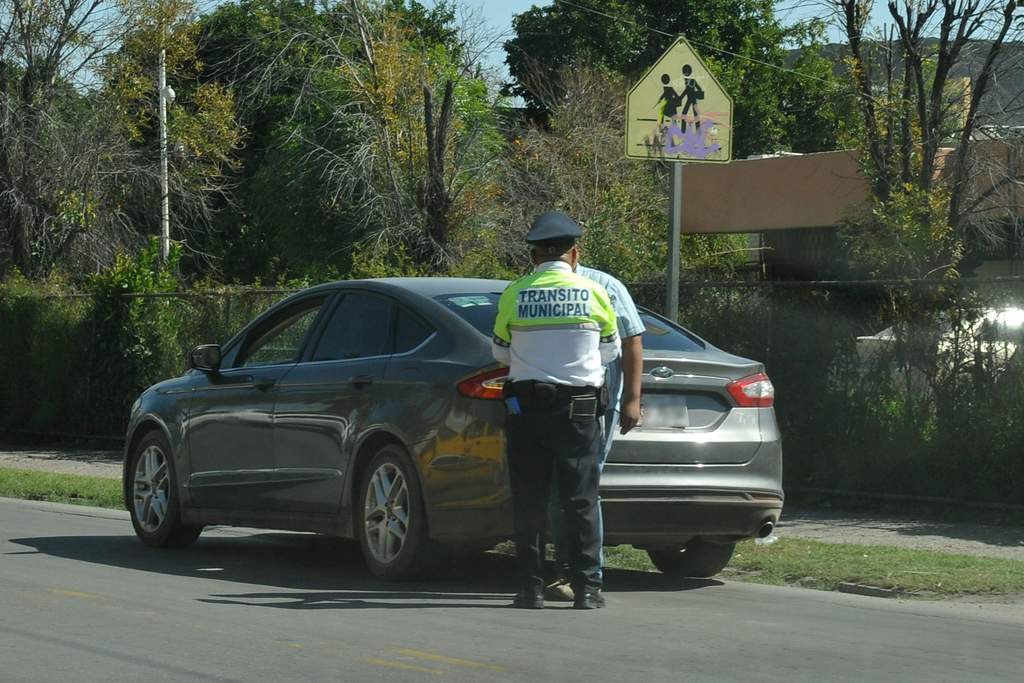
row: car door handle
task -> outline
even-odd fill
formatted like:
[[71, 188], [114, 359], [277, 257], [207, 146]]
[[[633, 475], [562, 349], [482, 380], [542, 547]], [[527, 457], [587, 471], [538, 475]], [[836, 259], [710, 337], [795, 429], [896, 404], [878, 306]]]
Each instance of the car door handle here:
[[374, 380], [372, 376], [368, 375], [359, 375], [354, 377], [350, 381], [350, 383], [357, 388], [365, 386], [372, 384]]
[[253, 386], [258, 389], [262, 391], [266, 391], [274, 387], [276, 380], [267, 376], [262, 378], [258, 378], [254, 380]]

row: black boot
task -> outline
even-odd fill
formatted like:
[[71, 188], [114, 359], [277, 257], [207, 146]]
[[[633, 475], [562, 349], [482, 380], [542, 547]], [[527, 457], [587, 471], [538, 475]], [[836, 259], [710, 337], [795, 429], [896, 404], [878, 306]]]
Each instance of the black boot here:
[[605, 607], [605, 599], [600, 589], [594, 588], [582, 588], [576, 591], [575, 590], [574, 609], [599, 609]]
[[538, 587], [532, 587], [521, 590], [515, 597], [511, 606], [516, 608], [527, 609], [544, 609], [544, 600], [542, 588]]

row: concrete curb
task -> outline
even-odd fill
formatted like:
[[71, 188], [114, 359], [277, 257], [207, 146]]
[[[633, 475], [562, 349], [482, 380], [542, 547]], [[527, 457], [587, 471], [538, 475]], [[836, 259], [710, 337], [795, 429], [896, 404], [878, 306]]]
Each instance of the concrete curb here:
[[895, 589], [890, 589], [867, 585], [848, 582], [842, 582], [837, 587], [838, 591], [844, 593], [870, 597], [889, 598], [896, 598], [900, 596], [900, 592]]

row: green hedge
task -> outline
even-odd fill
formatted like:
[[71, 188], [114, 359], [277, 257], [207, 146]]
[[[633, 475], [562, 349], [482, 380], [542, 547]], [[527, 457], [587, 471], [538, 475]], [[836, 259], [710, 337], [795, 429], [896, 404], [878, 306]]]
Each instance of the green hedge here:
[[[895, 285], [810, 284], [684, 285], [680, 297], [682, 322], [721, 348], [764, 362], [777, 390], [776, 409], [784, 438], [786, 487], [829, 488], [1003, 503], [1024, 503], [1024, 352], [1015, 352], [1015, 344], [1003, 343], [1003, 360], [975, 333], [987, 310], [1024, 307], [1024, 282], [979, 285], [914, 283]], [[283, 290], [194, 289], [186, 292], [171, 291], [179, 284], [162, 274], [151, 256], [122, 262], [110, 272], [92, 279], [82, 296], [66, 296], [67, 283], [39, 284], [13, 278], [0, 286], [0, 429], [116, 436], [123, 433], [131, 401], [146, 386], [184, 370], [186, 350], [199, 343], [225, 341], [241, 326], [287, 293]], [[664, 295], [658, 286], [633, 286], [637, 301], [659, 310]], [[856, 338], [890, 329], [893, 336], [866, 355]]]
[[132, 401], [143, 389], [163, 379], [181, 374], [186, 367], [186, 351], [200, 343], [222, 343], [252, 318], [288, 293], [277, 290], [218, 290], [183, 293], [100, 295], [68, 297], [42, 297], [34, 294], [12, 295], [10, 287], [0, 287], [0, 431], [27, 431], [42, 434], [67, 434], [105, 436], [123, 435]]
[[84, 298], [46, 298], [36, 295], [25, 282], [12, 282], [0, 290], [0, 427], [16, 428], [34, 431], [51, 431], [69, 416], [80, 415], [90, 401], [89, 386], [92, 357], [92, 302]]
[[0, 284], [0, 431], [26, 431], [41, 434], [67, 434], [116, 437], [124, 434], [132, 400], [146, 387], [185, 371], [187, 350], [200, 343], [224, 342], [243, 325], [289, 292], [284, 290], [214, 288], [178, 292], [179, 283], [172, 275], [178, 254], [173, 252], [169, 268], [159, 268], [157, 260], [158, 246], [154, 243], [136, 259], [119, 257], [114, 268], [90, 278], [83, 292], [69, 295], [66, 281], [32, 283], [16, 276]]

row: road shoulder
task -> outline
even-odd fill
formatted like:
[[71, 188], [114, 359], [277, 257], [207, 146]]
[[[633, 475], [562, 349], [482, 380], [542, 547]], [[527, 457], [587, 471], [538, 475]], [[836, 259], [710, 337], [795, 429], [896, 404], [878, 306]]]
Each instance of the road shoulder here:
[[0, 467], [16, 469], [117, 479], [122, 476], [123, 454], [121, 450], [112, 450], [69, 448], [51, 448], [24, 446], [0, 445]]

